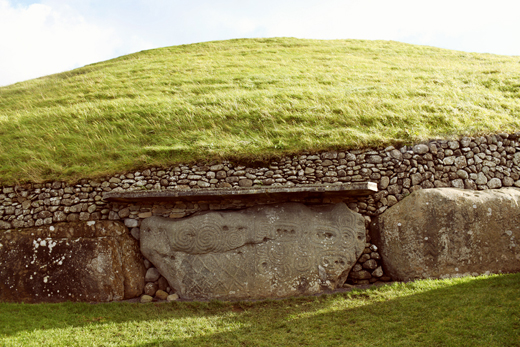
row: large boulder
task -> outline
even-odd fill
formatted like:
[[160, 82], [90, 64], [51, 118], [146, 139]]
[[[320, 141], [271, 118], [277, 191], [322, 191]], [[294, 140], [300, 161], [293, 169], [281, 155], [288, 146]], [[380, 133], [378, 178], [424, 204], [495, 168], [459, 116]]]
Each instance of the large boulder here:
[[239, 211], [210, 212], [179, 220], [156, 217], [147, 218], [142, 222], [140, 238], [142, 252], [159, 270], [180, 297], [186, 299], [245, 299], [288, 296], [302, 294], [311, 294], [343, 285], [350, 270], [365, 247], [365, 230], [363, 216], [353, 212], [344, 204], [310, 207], [297, 203], [284, 204], [259, 206]]
[[64, 223], [36, 228], [1, 231], [0, 236], [0, 301], [33, 303], [34, 302], [91, 301], [102, 302], [132, 298], [141, 294], [143, 290], [145, 270], [137, 242], [130, 236], [126, 227], [121, 222], [107, 221], [90, 221], [88, 222]]
[[386, 273], [396, 280], [409, 280], [421, 278], [441, 278], [472, 274], [507, 272], [520, 272], [520, 246], [517, 242], [520, 238], [520, 190], [515, 188], [504, 188], [497, 190], [474, 191], [449, 188], [437, 188], [416, 191], [389, 209], [379, 217], [379, 224], [375, 230], [374, 241], [380, 248]]

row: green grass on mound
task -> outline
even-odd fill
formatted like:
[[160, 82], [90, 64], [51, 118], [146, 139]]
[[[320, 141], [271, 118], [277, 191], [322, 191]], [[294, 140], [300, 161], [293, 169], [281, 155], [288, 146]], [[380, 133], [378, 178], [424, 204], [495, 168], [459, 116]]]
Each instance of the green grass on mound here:
[[520, 274], [444, 280], [439, 281], [427, 280], [404, 284], [399, 283], [367, 290], [358, 290], [347, 293], [317, 297], [306, 297], [275, 301], [226, 303], [220, 302], [199, 303], [143, 304], [112, 303], [95, 305], [84, 303], [45, 304], [29, 305], [0, 303], [0, 346], [9, 346], [320, 346], [428, 346], [520, 346]]
[[0, 88], [0, 184], [61, 179], [72, 181], [80, 177], [90, 177], [152, 165], [167, 165], [181, 162], [222, 158], [265, 158], [273, 155], [309, 150], [371, 146], [417, 141], [421, 139], [502, 131], [520, 130], [520, 58], [485, 54], [476, 54], [384, 41], [336, 40], [332, 41], [274, 38], [233, 40], [170, 47], [140, 52], [66, 72]]

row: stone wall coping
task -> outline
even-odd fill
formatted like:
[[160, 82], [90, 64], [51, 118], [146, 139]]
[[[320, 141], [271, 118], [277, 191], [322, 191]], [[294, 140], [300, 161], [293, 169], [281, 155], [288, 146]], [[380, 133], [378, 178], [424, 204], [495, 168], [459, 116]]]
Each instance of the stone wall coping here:
[[245, 199], [257, 197], [266, 198], [276, 198], [284, 196], [297, 197], [311, 197], [357, 196], [367, 196], [378, 192], [377, 184], [373, 182], [356, 182], [358, 183], [338, 184], [303, 185], [301, 186], [272, 186], [264, 187], [260, 186], [250, 187], [218, 188], [202, 189], [180, 189], [163, 191], [153, 190], [131, 191], [112, 191], [103, 194], [103, 200], [110, 202], [119, 202], [128, 203], [135, 202], [168, 201], [220, 200], [228, 198], [237, 199]]

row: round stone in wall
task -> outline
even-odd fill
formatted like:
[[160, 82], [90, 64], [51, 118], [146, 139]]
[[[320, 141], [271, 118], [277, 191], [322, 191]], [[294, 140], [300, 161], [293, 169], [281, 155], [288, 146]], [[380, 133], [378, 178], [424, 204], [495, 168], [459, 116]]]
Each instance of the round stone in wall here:
[[134, 228], [138, 227], [138, 221], [136, 219], [126, 218], [124, 222], [125, 226], [129, 228]]
[[418, 144], [414, 146], [413, 147], [412, 149], [415, 154], [424, 154], [428, 152], [429, 150], [428, 146], [424, 144]]
[[500, 179], [496, 178], [492, 178], [487, 184], [487, 185], [490, 189], [494, 189], [502, 187], [502, 183]]
[[148, 269], [145, 276], [145, 281], [148, 282], [154, 282], [158, 280], [160, 276], [160, 274], [156, 267], [152, 267]]

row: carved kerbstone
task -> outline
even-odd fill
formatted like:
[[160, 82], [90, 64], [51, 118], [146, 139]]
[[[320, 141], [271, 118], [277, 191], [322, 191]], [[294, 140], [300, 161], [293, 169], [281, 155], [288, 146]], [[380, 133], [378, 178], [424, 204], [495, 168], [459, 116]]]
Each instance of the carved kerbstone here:
[[351, 211], [344, 203], [310, 207], [297, 203], [284, 204], [259, 206], [239, 211], [209, 212], [180, 220], [174, 220], [158, 217], [151, 217], [144, 220], [141, 226], [141, 251], [159, 270], [182, 299], [230, 299], [234, 298], [243, 299], [289, 296], [303, 294], [312, 294], [342, 286], [365, 245], [364, 217]]

